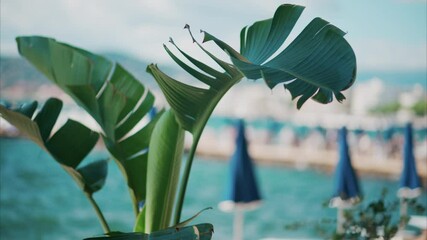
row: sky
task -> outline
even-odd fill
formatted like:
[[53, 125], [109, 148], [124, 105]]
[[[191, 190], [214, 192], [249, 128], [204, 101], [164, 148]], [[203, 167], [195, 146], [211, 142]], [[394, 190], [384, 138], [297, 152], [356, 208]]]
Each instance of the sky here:
[[[321, 17], [347, 32], [346, 38], [356, 53], [359, 71], [426, 71], [427, 47], [427, 9], [426, 0], [305, 0], [284, 1], [268, 0], [206, 0], [202, 1], [190, 0], [129, 0], [123, 1], [109, 0], [0, 0], [1, 6], [0, 23], [1, 39], [0, 50], [2, 55], [17, 56], [15, 37], [23, 35], [44, 35], [97, 53], [112, 52], [122, 52], [148, 62], [172, 64], [172, 61], [164, 51], [162, 44], [167, 43], [170, 37], [185, 50], [197, 56], [201, 56], [183, 27], [187, 22], [191, 27], [197, 40], [203, 39], [199, 29], [207, 31], [238, 49], [240, 29], [256, 21], [272, 17], [276, 8], [282, 3], [293, 3], [306, 7], [290, 37], [292, 40], [314, 17]], [[208, 44], [209, 49], [219, 50]]]

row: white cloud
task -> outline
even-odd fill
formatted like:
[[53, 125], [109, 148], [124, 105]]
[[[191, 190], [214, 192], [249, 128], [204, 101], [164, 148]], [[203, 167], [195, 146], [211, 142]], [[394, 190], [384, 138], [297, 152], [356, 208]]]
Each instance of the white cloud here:
[[[122, 51], [143, 58], [147, 61], [156, 62], [171, 61], [163, 49], [162, 44], [167, 42], [169, 37], [173, 37], [178, 44], [187, 50], [192, 51], [196, 48], [192, 43], [186, 32], [181, 29], [186, 23], [190, 24], [196, 37], [200, 39], [199, 29], [205, 30], [219, 37], [237, 48], [239, 44], [239, 32], [242, 27], [250, 24], [254, 21], [271, 17], [275, 10], [283, 1], [275, 0], [271, 1], [221, 0], [208, 0], [204, 1], [186, 0], [177, 1], [167, 0], [129, 0], [125, 1], [107, 0], [31, 0], [1, 0], [0, 28], [1, 34], [1, 39], [0, 49], [2, 54], [17, 54], [14, 38], [19, 35], [41, 35], [50, 36], [62, 41], [96, 52], [111, 51]], [[347, 36], [356, 51], [359, 66], [374, 69], [378, 68], [387, 69], [407, 69], [426, 68], [426, 48], [425, 41], [420, 45], [410, 45], [393, 41], [370, 40], [368, 34], [361, 36]], [[314, 16], [332, 16], [337, 13], [341, 19], [345, 20], [346, 14], [342, 12], [343, 3], [336, 0], [292, 0], [288, 2], [306, 6], [307, 7], [291, 36], [295, 36]], [[197, 51], [195, 56], [202, 56]], [[350, 32], [356, 34], [355, 30]]]
[[87, 1], [81, 0], [65, 0], [61, 1], [51, 0], [36, 0], [32, 1], [18, 0], [1, 0], [1, 54], [17, 54], [14, 38], [20, 35], [46, 35], [96, 52], [105, 51], [121, 51], [145, 58], [149, 61], [162, 61], [170, 58], [163, 51], [162, 44], [167, 42], [171, 35], [182, 46], [193, 46], [188, 34], [181, 29], [188, 22], [192, 27], [194, 32], [200, 39], [200, 35], [196, 34], [201, 28], [219, 36], [237, 47], [240, 28], [258, 19], [270, 17], [277, 5], [266, 5], [257, 1], [250, 1], [244, 4], [240, 1], [224, 1], [199, 2], [192, 0], [184, 0], [179, 2], [168, 0], [160, 0], [142, 1], [132, 0], [128, 1], [100, 0]]
[[4, 54], [16, 53], [13, 40], [18, 35], [44, 35], [51, 36], [64, 41], [97, 51], [102, 51], [106, 49], [119, 50], [124, 50], [128, 52], [134, 52], [148, 44], [151, 49], [151, 44], [155, 41], [161, 46], [161, 41], [167, 41], [168, 33], [171, 27], [176, 25], [175, 21], [181, 14], [181, 10], [170, 1], [80, 1], [76, 0], [60, 1], [50, 0], [40, 1], [2, 0], [1, 15], [1, 49]]

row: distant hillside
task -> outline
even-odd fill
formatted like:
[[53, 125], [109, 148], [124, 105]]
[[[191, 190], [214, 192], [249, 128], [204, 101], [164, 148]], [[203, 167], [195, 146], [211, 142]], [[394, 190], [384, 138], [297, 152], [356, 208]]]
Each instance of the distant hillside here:
[[[147, 73], [146, 70], [146, 66], [150, 63], [142, 61], [133, 57], [125, 55], [118, 53], [104, 53], [102, 55], [109, 59], [118, 63], [128, 70], [131, 74], [139, 80], [147, 87], [151, 89], [158, 89], [157, 83], [155, 81], [152, 76]], [[169, 71], [167, 70], [171, 68], [166, 68], [165, 71]]]
[[[19, 84], [34, 85], [51, 84], [49, 80], [40, 73], [27, 61], [23, 58], [19, 57], [6, 57], [2, 56], [0, 59], [0, 76], [1, 88], [5, 88]], [[122, 65], [124, 67], [147, 87], [151, 89], [158, 89], [158, 87], [154, 80], [146, 71], [146, 67], [148, 63], [135, 58], [118, 53], [104, 53], [103, 56]], [[162, 70], [172, 75], [177, 72], [177, 68], [168, 66], [162, 66]]]
[[37, 85], [46, 84], [50, 83], [48, 79], [46, 78], [40, 73], [29, 63], [25, 59], [16, 57], [0, 57], [0, 75], [1, 87], [2, 89], [8, 87], [18, 84], [27, 84], [32, 83]]

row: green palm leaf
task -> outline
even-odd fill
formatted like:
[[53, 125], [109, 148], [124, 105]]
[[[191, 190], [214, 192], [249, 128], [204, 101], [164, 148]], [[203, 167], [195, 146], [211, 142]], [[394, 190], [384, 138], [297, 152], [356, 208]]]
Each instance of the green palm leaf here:
[[252, 26], [243, 28], [241, 32], [241, 40], [240, 53], [219, 39], [205, 32], [204, 41], [213, 41], [229, 55], [234, 65], [249, 79], [256, 79], [263, 78], [268, 86], [272, 88], [283, 82], [285, 89], [289, 90], [293, 99], [300, 97], [297, 103], [298, 110], [304, 104], [307, 99], [311, 98], [321, 103], [328, 103], [333, 101], [333, 95], [339, 101], [345, 100], [345, 96], [341, 92], [353, 84], [356, 74], [356, 60], [355, 55], [351, 47], [343, 37], [345, 33], [328, 22], [320, 18], [313, 19], [289, 46], [275, 56], [272, 57], [287, 38], [302, 12], [304, 8], [300, 6], [286, 4], [280, 6], [276, 11], [273, 18], [256, 22]]
[[[38, 126], [36, 122], [32, 121], [33, 114], [37, 108], [38, 104], [36, 101], [30, 103], [24, 104], [16, 110], [10, 110], [6, 108], [0, 104], [0, 111], [1, 117], [20, 130], [22, 134], [23, 134], [38, 145], [45, 150], [47, 150], [45, 146], [45, 142], [41, 134]], [[54, 115], [52, 109], [52, 116], [57, 118], [60, 113], [56, 110]], [[61, 104], [57, 104], [57, 106], [60, 110], [62, 107], [62, 101]]]
[[110, 232], [109, 226], [94, 199], [92, 195], [104, 186], [108, 170], [108, 164], [107, 160], [99, 160], [80, 167], [81, 163], [89, 153], [93, 149], [99, 138], [99, 134], [93, 131], [82, 124], [73, 120], [69, 120], [52, 135], [51, 132], [57, 120], [63, 105], [59, 99], [49, 98], [40, 111], [36, 114], [34, 114], [38, 104], [35, 101], [15, 110], [6, 108], [0, 104], [0, 116], [16, 127], [31, 140], [37, 144], [54, 158], [66, 172], [70, 175], [85, 194], [95, 211], [105, 232]]
[[34, 36], [36, 37], [18, 37], [17, 40], [19, 52], [39, 70], [68, 94], [96, 120], [104, 132], [103, 137], [104, 141], [123, 173], [130, 189], [134, 207], [136, 214], [138, 210], [138, 203], [145, 200], [146, 190], [146, 182], [147, 150], [150, 137], [157, 118], [144, 126], [138, 128], [138, 124], [153, 106], [154, 100], [154, 95], [120, 65], [112, 62], [103, 57], [69, 45], [55, 41], [54, 39]]
[[[70, 174], [81, 188], [87, 193], [92, 194], [100, 189], [105, 181], [107, 174], [107, 161], [99, 161], [79, 168], [80, 164], [83, 160], [93, 148], [100, 136], [80, 123], [72, 120], [69, 120], [51, 136], [50, 134], [62, 108], [62, 101], [51, 97], [37, 114], [24, 115], [18, 110], [14, 111], [6, 108], [0, 104], [0, 116], [19, 129], [20, 131], [46, 151]], [[30, 105], [37, 106], [37, 102], [34, 102]], [[93, 165], [99, 166], [95, 169]], [[88, 174], [89, 170], [91, 174]]]

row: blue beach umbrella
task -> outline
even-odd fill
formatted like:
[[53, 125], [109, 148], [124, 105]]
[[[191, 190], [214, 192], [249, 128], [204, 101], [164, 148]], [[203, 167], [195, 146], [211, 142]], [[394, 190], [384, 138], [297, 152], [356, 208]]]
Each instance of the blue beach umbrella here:
[[261, 198], [257, 185], [254, 169], [247, 147], [247, 141], [245, 135], [245, 126], [244, 121], [240, 119], [237, 123], [237, 134], [235, 150], [230, 160], [230, 179], [227, 186], [225, 199], [219, 204], [219, 208], [223, 211], [228, 212], [234, 212], [235, 215], [234, 220], [234, 239], [242, 239], [243, 235], [243, 211], [252, 210], [259, 206]]
[[149, 110], [148, 114], [150, 121], [157, 115], [157, 111], [158, 112], [156, 107], [154, 106]]
[[[333, 195], [333, 199], [337, 198], [341, 201], [346, 202], [353, 204], [360, 200], [361, 192], [357, 176], [352, 166], [350, 157], [349, 153], [349, 149], [347, 141], [347, 129], [344, 127], [339, 130], [338, 138], [339, 154], [339, 161], [335, 171], [335, 183]], [[343, 204], [342, 202], [337, 204]]]
[[[407, 203], [406, 199], [410, 199], [418, 197], [421, 193], [422, 187], [420, 179], [417, 173], [415, 159], [413, 149], [413, 145], [412, 126], [409, 122], [405, 127], [404, 132], [403, 160], [403, 168], [402, 173], [400, 179], [399, 189], [397, 195], [401, 199], [400, 204], [400, 216], [403, 217], [407, 216]], [[403, 230], [405, 228], [405, 224], [400, 225], [400, 230]]]
[[351, 159], [349, 153], [349, 149], [347, 141], [347, 129], [343, 126], [339, 131], [338, 136], [339, 158], [337, 166], [336, 165], [334, 184], [335, 182], [333, 197], [330, 202], [330, 207], [334, 207], [338, 209], [337, 224], [337, 232], [342, 233], [343, 215], [343, 209], [351, 207], [360, 202], [362, 195], [360, 187], [356, 173], [353, 168], [351, 163]]
[[416, 164], [413, 149], [413, 145], [412, 126], [409, 122], [405, 127], [404, 134], [403, 159], [403, 168], [402, 173], [400, 179], [400, 183], [398, 192], [398, 196], [402, 198], [413, 198], [418, 197], [421, 193], [422, 185], [416, 169]]

